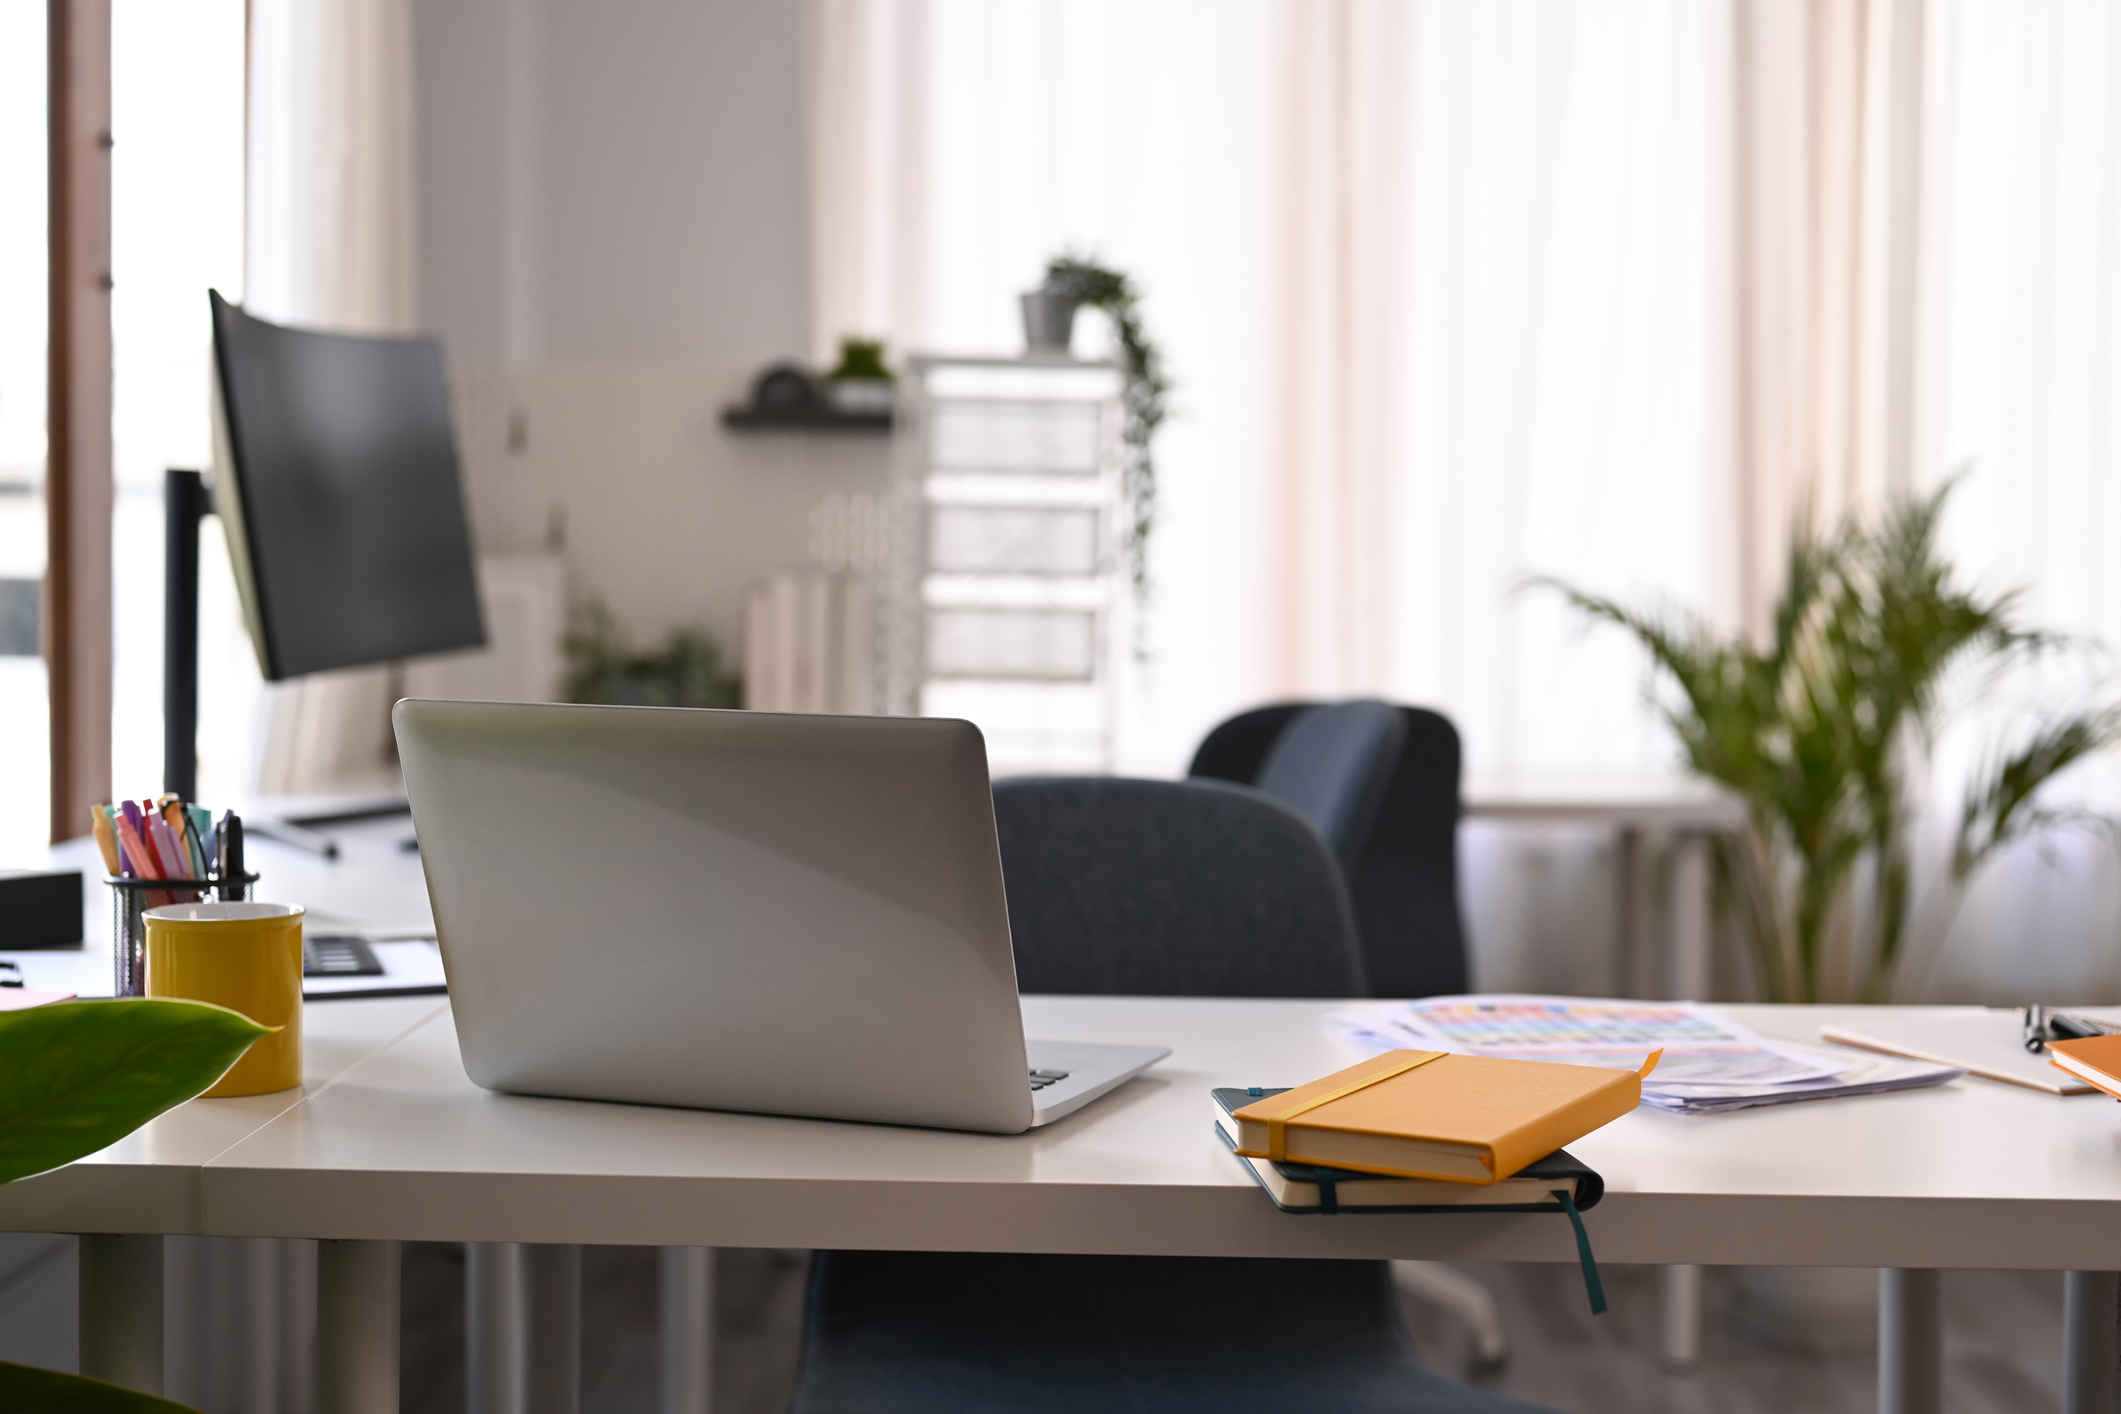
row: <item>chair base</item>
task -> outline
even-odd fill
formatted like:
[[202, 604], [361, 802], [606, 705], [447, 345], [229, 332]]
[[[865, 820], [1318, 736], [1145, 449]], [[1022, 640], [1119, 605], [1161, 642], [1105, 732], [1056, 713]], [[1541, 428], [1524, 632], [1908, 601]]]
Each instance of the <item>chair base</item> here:
[[1424, 1367], [1406, 1334], [1387, 1263], [1361, 1261], [824, 1252], [813, 1258], [803, 1362], [790, 1414], [949, 1414], [959, 1411], [1071, 1414], [1088, 1408], [1125, 1414], [1284, 1414], [1291, 1409], [1333, 1409], [1338, 1414], [1534, 1414], [1538, 1407], [1456, 1383]]

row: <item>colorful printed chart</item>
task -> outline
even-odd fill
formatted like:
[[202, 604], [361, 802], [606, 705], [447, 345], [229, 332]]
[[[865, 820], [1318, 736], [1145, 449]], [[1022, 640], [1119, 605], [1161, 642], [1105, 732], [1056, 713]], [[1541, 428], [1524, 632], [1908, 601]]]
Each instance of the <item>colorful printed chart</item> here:
[[1337, 1016], [1335, 1032], [1367, 1049], [1427, 1048], [1496, 1057], [1636, 1069], [1653, 1050], [1665, 1052], [1645, 1088], [1659, 1090], [1678, 1085], [1762, 1086], [1814, 1080], [1838, 1073], [1838, 1068], [1793, 1048], [1774, 1043], [1694, 1003], [1614, 1002], [1531, 996], [1445, 997]]

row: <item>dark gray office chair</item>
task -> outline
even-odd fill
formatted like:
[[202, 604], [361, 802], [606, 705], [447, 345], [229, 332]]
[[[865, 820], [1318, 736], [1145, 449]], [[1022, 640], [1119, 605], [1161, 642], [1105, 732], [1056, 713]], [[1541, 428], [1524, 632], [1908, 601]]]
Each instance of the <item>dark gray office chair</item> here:
[[1369, 699], [1307, 707], [1296, 713], [1276, 735], [1250, 784], [1291, 806], [1318, 831], [1352, 875], [1366, 845], [1402, 752], [1406, 731], [1401, 713], [1390, 704]]
[[993, 790], [1020, 992], [1078, 994], [1342, 997], [1362, 995], [1361, 965], [1351, 946], [1352, 920], [1331, 852], [1295, 812], [1253, 791], [1218, 783], [1091, 778], [1001, 781]]
[[804, 1355], [790, 1414], [1281, 1414], [1554, 1414], [1549, 1410], [1448, 1380], [1423, 1366], [1405, 1334], [1386, 1262], [1376, 1261], [822, 1252], [814, 1256], [806, 1307]]
[[[1468, 987], [1465, 935], [1458, 897], [1456, 844], [1460, 807], [1461, 750], [1458, 734], [1448, 718], [1423, 708], [1397, 707], [1403, 731], [1391, 774], [1349, 870], [1349, 886], [1357, 919], [1370, 996], [1413, 997], [1461, 993]], [[1279, 756], [1282, 739], [1311, 721], [1317, 705], [1295, 701], [1245, 711], [1217, 726], [1202, 742], [1188, 771], [1191, 777], [1256, 785]]]
[[[1386, 1262], [852, 1252], [819, 1252], [812, 1261], [800, 1372], [789, 1414], [1077, 1414], [1085, 1409], [1140, 1414], [1279, 1414], [1308, 1408], [1350, 1414], [1536, 1414], [1536, 1407], [1452, 1382], [1424, 1367], [1405, 1333]], [[1360, 963], [1339, 872], [1323, 842], [1290, 809], [1255, 791], [1210, 783], [1061, 779], [1002, 782], [994, 794], [1019, 974], [1025, 989], [1252, 995], [1352, 995], [1361, 989]]]

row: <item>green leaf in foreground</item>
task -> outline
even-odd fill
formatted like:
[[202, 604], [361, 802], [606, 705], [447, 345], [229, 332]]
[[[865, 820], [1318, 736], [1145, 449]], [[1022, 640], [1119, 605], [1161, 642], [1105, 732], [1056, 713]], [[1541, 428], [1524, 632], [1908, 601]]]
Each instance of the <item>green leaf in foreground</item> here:
[[191, 1407], [98, 1380], [0, 1361], [0, 1410], [38, 1411], [42, 1414], [198, 1414]]
[[236, 1011], [204, 1003], [163, 998], [124, 998], [55, 1003], [0, 1015], [0, 1183], [63, 1165], [112, 1144], [160, 1114], [209, 1088], [267, 1029]]

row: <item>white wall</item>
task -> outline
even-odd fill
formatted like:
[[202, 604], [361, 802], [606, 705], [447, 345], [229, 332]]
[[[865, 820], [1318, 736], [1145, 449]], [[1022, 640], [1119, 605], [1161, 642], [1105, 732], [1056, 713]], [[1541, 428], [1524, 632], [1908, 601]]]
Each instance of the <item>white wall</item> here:
[[[743, 393], [745, 371], [709, 363], [615, 362], [545, 363], [517, 369], [458, 370], [455, 380], [474, 524], [482, 550], [521, 551], [562, 544], [576, 595], [599, 593], [639, 638], [682, 624], [703, 624], [736, 654], [745, 591], [777, 569], [808, 563], [811, 509], [829, 493], [878, 493], [887, 482], [886, 439], [872, 434], [732, 434], [719, 425], [719, 409]], [[511, 417], [529, 431], [512, 450], [508, 436]]]
[[450, 347], [480, 548], [517, 552], [563, 544], [574, 594], [600, 593], [640, 636], [701, 622], [735, 648], [744, 587], [778, 568], [806, 561], [809, 511], [826, 493], [882, 489], [888, 463], [884, 438], [728, 434], [718, 416], [764, 362], [802, 355], [809, 342], [807, 159], [803, 6], [768, 0], [415, 0], [422, 322]]

